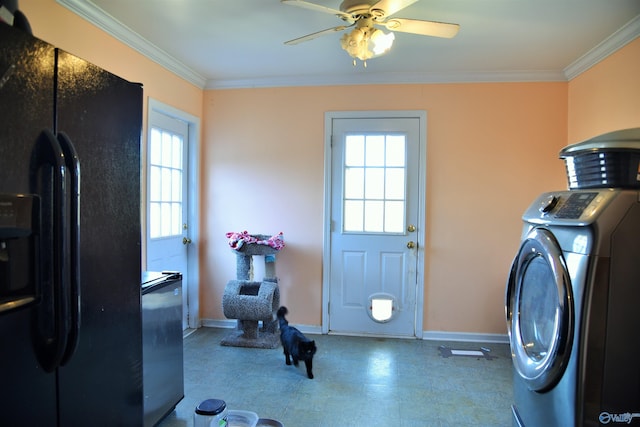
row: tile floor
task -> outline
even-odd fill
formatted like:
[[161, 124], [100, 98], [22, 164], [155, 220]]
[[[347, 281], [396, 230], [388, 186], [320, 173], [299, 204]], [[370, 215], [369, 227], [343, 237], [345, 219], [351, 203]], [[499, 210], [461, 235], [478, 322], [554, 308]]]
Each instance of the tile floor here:
[[[397, 426], [407, 427], [458, 426], [507, 427], [511, 425], [510, 406], [512, 398], [512, 367], [508, 344], [454, 343], [417, 340], [352, 337], [328, 335], [308, 335], [317, 343], [318, 351], [314, 359], [314, 380], [307, 379], [302, 363], [298, 368], [285, 365], [281, 347], [272, 350], [220, 346], [220, 341], [231, 329], [201, 328], [184, 339], [185, 371], [185, 397], [172, 412], [160, 423], [159, 427], [192, 427], [194, 408], [203, 400], [213, 398], [225, 400], [228, 408], [254, 411], [261, 417], [279, 420], [285, 427], [342, 426], [356, 427]], [[439, 350], [440, 344], [455, 349], [478, 350], [481, 346], [490, 348], [493, 359], [460, 356], [443, 358]]]

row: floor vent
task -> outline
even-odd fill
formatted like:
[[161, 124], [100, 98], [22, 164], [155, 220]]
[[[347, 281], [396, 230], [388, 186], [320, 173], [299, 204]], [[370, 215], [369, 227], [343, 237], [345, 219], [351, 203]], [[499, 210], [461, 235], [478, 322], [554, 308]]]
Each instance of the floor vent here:
[[440, 346], [439, 349], [440, 353], [443, 358], [448, 358], [453, 356], [470, 357], [474, 357], [478, 359], [482, 358], [488, 360], [492, 360], [498, 357], [490, 355], [491, 349], [485, 347], [481, 347], [477, 350], [457, 349], [453, 349], [446, 346]]

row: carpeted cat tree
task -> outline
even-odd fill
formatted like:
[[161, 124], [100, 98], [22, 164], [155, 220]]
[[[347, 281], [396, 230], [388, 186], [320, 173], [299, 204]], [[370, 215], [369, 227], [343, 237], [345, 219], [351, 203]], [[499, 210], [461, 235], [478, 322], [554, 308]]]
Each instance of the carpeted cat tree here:
[[[284, 247], [283, 233], [270, 237], [266, 235], [250, 235], [245, 231], [241, 233], [226, 233], [229, 240], [229, 245], [236, 253], [236, 280], [230, 280], [226, 286], [222, 299], [223, 313], [228, 319], [237, 319], [237, 326], [234, 332], [221, 341], [221, 345], [230, 346], [264, 348], [276, 348], [279, 344], [278, 323], [275, 315], [280, 304], [280, 297], [275, 268], [276, 253]], [[253, 256], [264, 256], [265, 266], [265, 276], [263, 281], [253, 281]]]

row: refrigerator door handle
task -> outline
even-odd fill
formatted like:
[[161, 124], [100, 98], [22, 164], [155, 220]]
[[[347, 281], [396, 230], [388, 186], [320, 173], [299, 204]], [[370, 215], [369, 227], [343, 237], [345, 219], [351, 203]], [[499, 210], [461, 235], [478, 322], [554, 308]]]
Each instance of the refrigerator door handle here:
[[81, 291], [80, 268], [80, 161], [72, 141], [64, 132], [57, 133], [57, 139], [64, 154], [65, 162], [69, 175], [69, 187], [67, 193], [69, 201], [69, 214], [67, 224], [69, 228], [69, 246], [70, 254], [68, 267], [69, 271], [69, 294], [70, 298], [69, 311], [69, 327], [66, 347], [60, 365], [65, 366], [72, 357], [78, 345], [81, 321]]
[[32, 152], [30, 164], [30, 182], [31, 192], [40, 195], [41, 203], [41, 213], [39, 235], [40, 244], [37, 262], [40, 266], [38, 284], [42, 298], [34, 312], [32, 323], [33, 344], [40, 366], [47, 372], [52, 372], [59, 366], [65, 352], [69, 327], [69, 269], [67, 265], [70, 257], [69, 243], [69, 228], [66, 223], [68, 207], [67, 191], [69, 178], [64, 154], [56, 138], [50, 130], [43, 130], [40, 135]]

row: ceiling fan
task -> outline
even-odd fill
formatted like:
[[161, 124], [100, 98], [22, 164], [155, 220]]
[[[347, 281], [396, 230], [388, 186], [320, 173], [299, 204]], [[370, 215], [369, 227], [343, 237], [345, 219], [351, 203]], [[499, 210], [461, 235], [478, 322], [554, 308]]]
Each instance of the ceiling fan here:
[[[331, 8], [302, 0], [281, 0], [281, 3], [326, 13], [332, 14], [345, 21], [346, 25], [340, 25], [284, 42], [288, 45], [293, 45], [325, 35], [353, 28], [351, 32], [344, 34], [340, 40], [342, 48], [352, 57], [356, 66], [356, 59], [363, 61], [365, 68], [367, 59], [379, 56], [389, 51], [395, 37], [393, 32], [402, 32], [435, 37], [450, 38], [454, 37], [459, 31], [459, 24], [391, 17], [392, 15], [414, 3], [419, 0], [343, 0], [338, 9]], [[375, 26], [383, 27], [392, 32], [386, 34]]]

